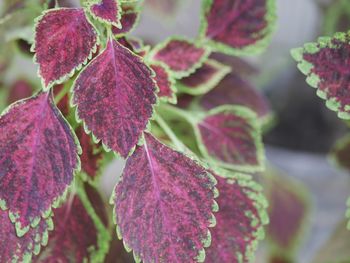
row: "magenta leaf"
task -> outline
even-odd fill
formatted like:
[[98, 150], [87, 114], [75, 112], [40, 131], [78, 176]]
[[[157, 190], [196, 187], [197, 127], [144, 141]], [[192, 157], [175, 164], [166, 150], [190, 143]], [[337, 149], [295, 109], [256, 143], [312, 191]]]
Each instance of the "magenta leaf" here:
[[262, 171], [264, 167], [263, 148], [261, 134], [256, 115], [252, 111], [245, 107], [239, 106], [231, 106], [225, 105], [209, 111], [207, 115], [200, 120], [195, 127], [195, 130], [199, 148], [204, 157], [209, 161], [214, 163], [222, 167], [239, 171], [250, 172]]
[[217, 87], [206, 94], [200, 99], [200, 105], [208, 110], [212, 109], [221, 105], [228, 104], [239, 105], [248, 107], [256, 113], [260, 119], [265, 120], [269, 119], [271, 115], [271, 111], [270, 106], [267, 100], [262, 93], [246, 80], [242, 79], [239, 75], [231, 73], [227, 76], [219, 83]]
[[31, 262], [32, 254], [36, 255], [40, 252], [41, 246], [46, 246], [48, 239], [48, 231], [52, 231], [53, 227], [52, 219], [41, 220], [39, 224], [35, 228], [31, 228], [24, 236], [19, 237], [16, 233], [15, 225], [10, 221], [7, 211], [0, 210], [0, 262]]
[[176, 94], [175, 80], [174, 79], [171, 75], [168, 68], [165, 64], [157, 62], [155, 62], [150, 65], [150, 66], [155, 73], [156, 75], [154, 78], [156, 82], [159, 89], [158, 96], [158, 97], [170, 102], [176, 104], [177, 101]]
[[174, 37], [169, 39], [155, 47], [150, 55], [154, 60], [162, 62], [169, 66], [172, 73], [175, 78], [182, 78], [188, 76], [201, 66], [207, 58], [209, 54], [209, 49], [202, 47], [195, 43], [189, 40], [183, 39], [178, 37]]
[[78, 117], [84, 121], [85, 131], [91, 131], [97, 140], [101, 140], [104, 145], [126, 158], [137, 143], [142, 131], [145, 130], [150, 118], [153, 113], [153, 106], [156, 102], [156, 85], [152, 78], [151, 70], [145, 65], [140, 57], [135, 55], [129, 50], [114, 40], [109, 40], [106, 49], [94, 59], [89, 64], [79, 75], [74, 85], [73, 92], [73, 104], [77, 105], [77, 109]]
[[115, 204], [114, 213], [115, 211], [118, 237], [123, 237], [126, 247], [134, 250], [135, 259], [147, 262], [203, 262], [205, 256], [204, 247], [210, 246], [210, 234], [208, 228], [216, 224], [212, 213], [217, 207], [215, 201], [215, 179], [207, 172], [205, 168], [183, 154], [175, 151], [162, 144], [149, 134], [145, 134], [144, 146], [138, 146], [133, 154], [129, 158], [124, 169], [121, 180], [116, 187], [111, 201]]
[[309, 85], [317, 89], [317, 95], [326, 101], [326, 106], [332, 110], [338, 112], [339, 118], [350, 119], [350, 106], [349, 80], [350, 72], [348, 54], [350, 47], [349, 40], [350, 38], [348, 33], [337, 33], [333, 38], [327, 37], [320, 37], [317, 43], [306, 43], [303, 48], [292, 49], [292, 57], [298, 62], [298, 67], [302, 73], [308, 76], [306, 80]]
[[135, 10], [131, 8], [124, 10], [124, 7], [123, 10], [120, 22], [121, 22], [121, 28], [113, 27], [112, 28], [113, 35], [120, 36], [130, 33], [137, 25], [140, 17], [140, 12], [139, 10]]
[[30, 225], [34, 227], [39, 223], [41, 217], [47, 217], [52, 207], [57, 206], [58, 201], [66, 193], [68, 186], [72, 183], [75, 170], [80, 168], [78, 154], [80, 150], [79, 144], [69, 125], [54, 104], [52, 94], [41, 92], [34, 96], [11, 105], [0, 118], [0, 203], [2, 209], [9, 209], [9, 214], [12, 222], [16, 224], [17, 233], [21, 235], [28, 231]]
[[76, 130], [76, 134], [79, 140], [82, 149], [82, 153], [80, 157], [81, 163], [81, 174], [84, 179], [89, 181], [93, 183], [100, 173], [102, 165], [103, 154], [102, 149], [102, 144], [95, 144], [90, 136], [86, 134], [82, 126], [78, 126], [80, 127]]
[[181, 92], [187, 93], [193, 95], [199, 95], [207, 93], [217, 85], [231, 70], [230, 68], [214, 60], [207, 60], [204, 64], [191, 75], [180, 80], [177, 84], [177, 86]]
[[235, 174], [232, 179], [227, 180], [219, 176], [216, 176], [219, 193], [218, 201], [219, 211], [216, 215], [217, 223], [215, 227], [212, 231], [212, 245], [207, 249], [206, 258], [206, 262], [210, 263], [237, 262], [252, 262], [257, 244], [264, 236], [263, 225], [267, 224], [268, 220], [266, 209], [267, 203], [261, 192], [261, 187], [254, 182], [248, 175], [241, 175]]
[[93, 17], [94, 18], [102, 22], [107, 24], [112, 25], [118, 28], [121, 28], [121, 10], [120, 1], [122, 0], [94, 0], [89, 4], [88, 9], [89, 11]]
[[80, 69], [94, 53], [96, 49], [98, 39], [95, 30], [90, 22], [88, 21], [82, 8], [58, 8], [45, 11], [43, 15], [39, 17], [36, 26], [35, 42], [33, 48], [35, 54], [35, 60], [39, 65], [39, 73], [42, 79], [44, 87], [49, 88], [53, 85], [64, 82], [69, 77], [71, 77], [76, 69]]
[[48, 263], [53, 262], [103, 262], [104, 257], [107, 252], [108, 248], [109, 237], [105, 233], [101, 221], [96, 220], [97, 216], [91, 206], [88, 200], [86, 204], [86, 194], [82, 198], [77, 195], [70, 199], [61, 207], [55, 210], [54, 222], [55, 228], [49, 235], [49, 240], [48, 244], [36, 258], [34, 262]]
[[350, 158], [349, 160], [350, 152], [350, 136], [348, 135], [344, 137], [340, 139], [339, 139], [333, 147], [330, 154], [330, 159], [338, 166], [343, 169], [345, 169], [350, 172]]
[[231, 55], [239, 55], [256, 53], [261, 51], [268, 45], [271, 34], [274, 28], [275, 16], [275, 0], [247, 0], [243, 1], [237, 0], [203, 0], [201, 35], [213, 49]]
[[303, 232], [309, 210], [309, 197], [304, 185], [300, 182], [292, 179], [280, 174], [270, 174], [265, 176], [266, 184], [266, 190], [269, 203], [268, 213], [270, 218], [270, 222], [267, 229], [267, 234], [268, 238], [272, 243], [272, 249], [277, 248], [278, 253], [287, 255], [292, 254], [300, 237]]

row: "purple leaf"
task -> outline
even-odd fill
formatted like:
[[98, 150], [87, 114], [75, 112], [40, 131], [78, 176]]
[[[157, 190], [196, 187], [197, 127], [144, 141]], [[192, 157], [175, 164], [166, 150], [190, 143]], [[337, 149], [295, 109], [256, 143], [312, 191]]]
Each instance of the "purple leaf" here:
[[18, 102], [10, 106], [0, 118], [0, 202], [2, 209], [9, 209], [11, 221], [16, 223], [17, 234], [21, 235], [29, 230], [29, 225], [36, 226], [39, 222], [41, 217], [46, 217], [52, 206], [55, 207], [60, 198], [64, 195], [68, 187], [72, 182], [75, 170], [81, 168], [78, 156], [80, 149], [77, 140], [69, 125], [54, 104], [52, 94], [41, 92], [32, 97]]
[[16, 230], [14, 225], [10, 220], [7, 211], [0, 210], [0, 226], [1, 224], [0, 233], [0, 262], [31, 262], [32, 254], [38, 254], [40, 250], [41, 246], [46, 246], [48, 239], [48, 231], [52, 231], [53, 227], [52, 219], [41, 220], [39, 224], [35, 228], [31, 228], [24, 236], [20, 237], [16, 234]]
[[131, 8], [125, 10], [123, 7], [123, 11], [121, 19], [121, 28], [113, 27], [112, 26], [112, 31], [114, 35], [121, 36], [129, 33], [135, 28], [138, 23], [139, 18], [140, 16], [140, 12], [139, 10], [135, 10]]
[[350, 172], [350, 136], [348, 135], [338, 140], [331, 150], [330, 157], [333, 162], [338, 166], [343, 169], [345, 169]]
[[102, 242], [109, 242], [108, 237], [102, 235], [98, 226], [85, 206], [80, 198], [77, 195], [70, 199], [61, 207], [55, 210], [54, 224], [55, 226], [54, 230], [49, 235], [49, 240], [48, 244], [36, 258], [34, 262], [46, 263], [55, 262], [103, 262], [104, 254], [108, 251], [104, 251], [109, 248]]
[[10, 87], [9, 95], [7, 101], [8, 104], [10, 104], [18, 100], [23, 99], [32, 95], [33, 89], [32, 85], [26, 80], [20, 80], [22, 79], [15, 81]]
[[208, 92], [212, 89], [231, 71], [230, 68], [214, 60], [207, 60], [203, 65], [203, 66], [198, 69], [191, 75], [180, 80], [177, 84], [180, 91], [193, 95], [199, 95], [204, 94]]
[[267, 224], [268, 220], [266, 211], [267, 203], [261, 192], [261, 187], [252, 181], [248, 175], [235, 175], [234, 179], [227, 180], [219, 176], [215, 176], [218, 182], [217, 187], [219, 191], [218, 203], [220, 211], [216, 214], [217, 224], [212, 231], [212, 245], [207, 249], [206, 262], [210, 263], [237, 262], [250, 262], [254, 254], [256, 247], [258, 241], [264, 237], [263, 225]]
[[349, 43], [350, 38], [348, 33], [338, 33], [333, 38], [327, 37], [320, 37], [317, 43], [306, 43], [303, 48], [298, 48], [291, 51], [292, 55], [298, 63], [298, 69], [307, 76], [306, 82], [311, 86], [317, 89], [317, 95], [326, 101], [326, 106], [332, 110], [337, 111], [339, 118], [350, 119], [350, 105], [349, 78], [350, 74], [349, 61], [350, 44]]
[[121, 11], [120, 0], [94, 0], [89, 4], [88, 9], [92, 16], [96, 19], [102, 22], [107, 24], [112, 25], [120, 29], [122, 25], [120, 20], [121, 18]]
[[193, 42], [189, 40], [178, 38], [171, 38], [160, 44], [156, 46], [152, 52], [151, 56], [154, 60], [162, 62], [169, 66], [170, 69], [175, 78], [182, 78], [188, 76], [201, 66], [207, 58], [209, 54], [209, 50], [205, 47], [202, 47]]
[[230, 169], [247, 172], [254, 172], [263, 170], [264, 165], [263, 154], [263, 148], [260, 130], [256, 116], [250, 109], [240, 106], [232, 106], [224, 105], [208, 112], [208, 115], [198, 122], [195, 130], [196, 132], [199, 148], [204, 157], [209, 161], [217, 164], [223, 167]]
[[260, 119], [266, 119], [271, 115], [271, 110], [269, 104], [267, 100], [259, 90], [258, 90], [247, 81], [242, 79], [239, 75], [232, 73], [227, 76], [219, 83], [217, 87], [206, 94], [200, 99], [200, 103], [204, 108], [208, 110], [212, 109], [221, 105], [228, 104], [239, 105], [248, 107], [256, 113]]
[[39, 66], [39, 73], [46, 88], [50, 88], [54, 84], [61, 83], [73, 75], [75, 70], [80, 68], [90, 58], [96, 49], [97, 43], [97, 37], [96, 32], [91, 23], [88, 21], [82, 8], [59, 8], [46, 11], [38, 20], [36, 26], [35, 42], [32, 50], [36, 52], [35, 59]]
[[154, 63], [150, 65], [150, 66], [155, 73], [156, 75], [154, 78], [156, 82], [159, 89], [158, 96], [159, 98], [163, 98], [166, 101], [176, 104], [177, 99], [175, 94], [176, 92], [175, 81], [171, 75], [167, 66], [161, 63]]
[[261, 51], [267, 46], [274, 27], [275, 15], [275, 0], [247, 0], [243, 1], [237, 0], [204, 0], [203, 5], [202, 23], [201, 36], [207, 39], [209, 45], [215, 50], [232, 55], [239, 55], [256, 53]]
[[121, 45], [115, 40], [109, 40], [106, 49], [94, 59], [89, 64], [79, 75], [74, 85], [73, 92], [73, 104], [77, 105], [77, 111], [78, 115], [84, 122], [85, 130], [91, 131], [97, 140], [102, 140], [103, 144], [117, 153], [124, 157], [128, 156], [130, 152], [137, 143], [142, 131], [145, 130], [150, 118], [153, 113], [153, 106], [156, 102], [156, 85], [152, 78], [151, 70], [145, 65], [140, 57], [135, 55], [129, 50]]
[[300, 236], [303, 232], [306, 220], [309, 210], [309, 197], [304, 185], [300, 182], [279, 174], [270, 174], [263, 179], [267, 180], [265, 188], [269, 202], [269, 212], [270, 222], [267, 229], [267, 233], [269, 240], [273, 243], [273, 247], [277, 247], [281, 254], [285, 253], [290, 254], [295, 248]]
[[135, 258], [148, 262], [203, 262], [205, 253], [203, 248], [210, 245], [210, 240], [208, 227], [215, 225], [215, 219], [211, 211], [217, 209], [214, 199], [215, 195], [215, 179], [200, 165], [180, 152], [175, 151], [162, 144], [149, 134], [145, 134], [144, 146], [137, 146], [135, 151], [128, 159], [120, 181], [115, 188], [113, 200], [115, 206], [114, 210], [118, 236], [123, 237], [125, 246], [134, 250]]

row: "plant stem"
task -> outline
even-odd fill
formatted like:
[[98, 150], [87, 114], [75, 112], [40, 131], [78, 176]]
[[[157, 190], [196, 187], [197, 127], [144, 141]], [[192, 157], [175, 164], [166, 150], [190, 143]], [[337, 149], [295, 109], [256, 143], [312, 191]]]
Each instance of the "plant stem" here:
[[168, 104], [164, 104], [160, 106], [161, 110], [163, 110], [172, 113], [176, 114], [176, 115], [181, 117], [187, 121], [193, 126], [195, 126], [198, 121], [199, 120], [195, 117], [191, 116], [191, 112], [188, 112], [177, 107], [172, 106]]
[[66, 95], [69, 90], [70, 86], [67, 82], [60, 91], [55, 97], [55, 102], [57, 103]]
[[185, 151], [187, 147], [185, 146], [172, 130], [164, 120], [158, 113], [155, 117], [155, 119], [156, 121], [166, 134], [177, 148], [181, 151]]

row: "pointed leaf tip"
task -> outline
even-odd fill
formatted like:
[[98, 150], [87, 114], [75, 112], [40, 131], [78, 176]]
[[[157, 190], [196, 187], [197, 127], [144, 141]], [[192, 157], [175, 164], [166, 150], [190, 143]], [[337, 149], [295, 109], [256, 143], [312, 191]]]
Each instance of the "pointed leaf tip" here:
[[113, 200], [115, 204], [114, 211], [116, 215], [115, 219], [125, 243], [129, 247], [134, 250], [134, 254], [145, 262], [194, 262], [203, 259], [203, 247], [209, 242], [208, 229], [212, 221], [212, 209], [214, 198], [215, 181], [205, 168], [183, 154], [175, 151], [159, 142], [152, 135], [145, 133], [144, 146], [138, 146], [135, 151], [128, 159], [120, 181], [115, 188]]
[[146, 66], [141, 58], [135, 55], [129, 50], [114, 40], [109, 40], [106, 49], [94, 59], [89, 64], [79, 75], [73, 87], [73, 104], [77, 106], [78, 117], [83, 120], [86, 130], [91, 131], [97, 140], [101, 140], [103, 144], [123, 157], [127, 157], [132, 149], [136, 145], [143, 130], [145, 130], [150, 118], [153, 113], [153, 107], [156, 103], [156, 85], [152, 78], [151, 70]]
[[35, 226], [40, 220], [51, 208], [66, 191], [68, 187], [72, 183], [74, 171], [79, 168], [79, 161], [78, 154], [81, 148], [77, 144], [76, 138], [69, 125], [54, 104], [51, 93], [40, 92], [36, 95], [27, 99], [17, 102], [9, 107], [0, 118], [0, 177], [1, 183], [0, 198], [8, 209], [12, 220], [18, 228], [18, 232], [28, 231], [30, 225]]
[[91, 14], [94, 18], [110, 25], [112, 25], [118, 28], [122, 28], [121, 19], [121, 8], [120, 1], [122, 0], [95, 0], [89, 5], [88, 9]]

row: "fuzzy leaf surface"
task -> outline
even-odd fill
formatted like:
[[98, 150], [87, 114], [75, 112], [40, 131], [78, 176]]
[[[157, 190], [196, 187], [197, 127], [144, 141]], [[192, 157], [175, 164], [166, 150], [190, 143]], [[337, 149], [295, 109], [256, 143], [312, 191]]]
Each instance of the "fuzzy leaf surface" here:
[[140, 57], [135, 55], [129, 50], [114, 40], [109, 40], [106, 49], [99, 55], [81, 72], [74, 85], [73, 94], [73, 104], [77, 105], [77, 111], [79, 118], [83, 120], [86, 129], [92, 132], [94, 136], [109, 148], [118, 153], [123, 157], [127, 157], [132, 149], [137, 143], [142, 131], [145, 130], [149, 120], [153, 113], [153, 106], [156, 102], [156, 85], [152, 78], [151, 70], [145, 65]]
[[35, 53], [35, 59], [39, 66], [39, 73], [43, 81], [44, 86], [47, 88], [51, 87], [53, 84], [62, 82], [71, 75], [73, 74], [75, 69], [79, 69], [92, 55], [97, 46], [97, 38], [96, 31], [86, 17], [83, 8], [60, 8], [46, 11], [39, 19], [36, 25], [35, 42], [33, 49]]
[[320, 37], [317, 43], [306, 43], [303, 48], [299, 48], [292, 50], [292, 55], [298, 63], [298, 67], [302, 73], [308, 76], [306, 80], [308, 84], [317, 89], [317, 95], [326, 101], [326, 106], [332, 110], [337, 111], [339, 118], [350, 119], [350, 88], [349, 84], [350, 70], [349, 66], [350, 64], [350, 37], [349, 33], [337, 33], [333, 38], [327, 37]]
[[212, 243], [206, 252], [206, 262], [210, 263], [233, 262], [231, 263], [246, 262], [250, 262], [256, 248], [256, 244], [264, 235], [263, 225], [268, 222], [266, 210], [267, 203], [261, 193], [261, 188], [250, 179], [248, 175], [243, 175], [233, 179], [228, 180], [218, 176], [214, 176], [217, 180], [217, 188], [219, 192], [218, 203], [220, 211], [216, 214], [217, 224], [212, 231]]
[[168, 65], [173, 74], [177, 78], [181, 78], [189, 75], [194, 72], [197, 68], [201, 67], [202, 63], [206, 60], [209, 54], [209, 50], [207, 48], [199, 46], [193, 42], [188, 40], [178, 38], [174, 38], [166, 41], [162, 43], [155, 47], [153, 51], [153, 59], [164, 63]]
[[74, 171], [80, 167], [78, 155], [80, 148], [76, 143], [76, 139], [69, 125], [54, 104], [51, 93], [41, 92], [32, 97], [13, 104], [0, 118], [0, 182], [1, 186], [0, 193], [0, 198], [3, 208], [9, 209], [10, 215], [19, 232], [26, 232], [30, 225], [35, 225], [55, 203], [65, 192], [72, 182]]
[[213, 48], [224, 53], [235, 55], [248, 54], [254, 52], [260, 51], [267, 46], [269, 37], [272, 31], [275, 18], [274, 9], [274, 0], [247, 0], [243, 1], [237, 0], [203, 0], [202, 33], [203, 37], [206, 37]]
[[225, 105], [209, 111], [208, 115], [201, 120], [197, 125], [196, 132], [200, 151], [209, 161], [214, 162], [225, 168], [248, 172], [260, 171], [264, 168], [263, 159], [263, 148], [260, 130], [256, 116], [250, 109], [240, 106], [227, 106]]
[[36, 258], [34, 262], [40, 263], [61, 262], [99, 262], [97, 261], [92, 261], [92, 259], [99, 249], [98, 231], [94, 222], [84, 206], [84, 205], [78, 196], [74, 196], [73, 199], [69, 200], [61, 207], [55, 210], [54, 223], [54, 230], [49, 235], [49, 240], [48, 244]]
[[39, 253], [41, 246], [46, 245], [48, 238], [48, 231], [51, 231], [53, 227], [52, 219], [41, 220], [39, 224], [35, 228], [31, 228], [24, 236], [20, 237], [16, 234], [15, 226], [10, 220], [7, 211], [0, 210], [0, 222], [1, 226], [0, 231], [0, 262], [31, 262], [32, 255]]
[[88, 8], [93, 17], [101, 21], [119, 28], [121, 27], [121, 21], [120, 23], [121, 16], [120, 12], [121, 12], [120, 0], [95, 0]]
[[189, 76], [182, 79], [178, 82], [179, 88], [181, 91], [192, 95], [198, 95], [206, 93], [212, 89], [230, 72], [230, 68], [214, 60], [207, 60], [202, 66]]
[[208, 110], [212, 109], [221, 105], [229, 104], [236, 105], [246, 106], [252, 110], [257, 114], [259, 118], [263, 119], [269, 116], [271, 112], [270, 106], [267, 100], [262, 93], [257, 90], [253, 85], [236, 74], [231, 73], [224, 78], [215, 88], [203, 96], [200, 100], [201, 106]]
[[175, 88], [174, 83], [175, 82], [171, 75], [166, 67], [159, 63], [153, 63], [155, 64], [151, 64], [151, 68], [155, 73], [156, 74], [155, 78], [154, 78], [156, 82], [159, 89], [159, 91], [157, 95], [161, 98], [163, 98], [171, 102], [176, 102]]
[[143, 146], [138, 146], [136, 150], [128, 159], [122, 175], [122, 179], [117, 185], [114, 192], [114, 197], [117, 231], [123, 238], [128, 247], [134, 250], [135, 255], [145, 262], [195, 262], [204, 260], [204, 247], [208, 246], [210, 242], [208, 227], [213, 226], [214, 220], [212, 210], [216, 205], [214, 200], [215, 180], [204, 168], [183, 154], [175, 151], [162, 144], [149, 134], [145, 134], [145, 141]]

